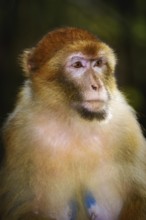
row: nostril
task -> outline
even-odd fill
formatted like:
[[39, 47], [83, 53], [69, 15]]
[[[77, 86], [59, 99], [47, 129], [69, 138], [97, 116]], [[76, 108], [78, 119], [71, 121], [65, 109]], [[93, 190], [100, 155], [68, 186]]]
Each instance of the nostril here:
[[93, 90], [97, 90], [97, 86], [93, 85], [91, 85], [91, 86]]

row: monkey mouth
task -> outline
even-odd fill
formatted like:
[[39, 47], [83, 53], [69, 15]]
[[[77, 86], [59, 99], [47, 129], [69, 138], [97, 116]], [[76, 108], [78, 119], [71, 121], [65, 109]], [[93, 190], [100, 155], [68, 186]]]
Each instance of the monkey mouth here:
[[92, 112], [96, 112], [100, 111], [104, 109], [106, 105], [104, 100], [86, 100], [81, 103], [81, 107], [83, 107], [83, 108], [88, 110]]
[[84, 100], [86, 101], [78, 102], [74, 103], [73, 106], [81, 116], [85, 119], [91, 120], [95, 119], [100, 120], [98, 121], [105, 120], [107, 118], [108, 114], [108, 105], [106, 101], [102, 100]]
[[79, 103], [74, 103], [73, 107], [75, 108], [80, 115], [82, 117], [87, 120], [91, 120], [96, 119], [99, 121], [105, 120], [107, 118], [108, 114], [108, 106], [107, 102], [106, 102], [102, 100], [86, 100]]

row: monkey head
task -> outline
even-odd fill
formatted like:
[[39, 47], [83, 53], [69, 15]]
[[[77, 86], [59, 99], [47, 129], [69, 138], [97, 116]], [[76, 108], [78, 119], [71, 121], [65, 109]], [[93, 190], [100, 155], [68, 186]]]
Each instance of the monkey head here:
[[25, 73], [30, 79], [34, 94], [39, 98], [39, 94], [44, 94], [46, 103], [50, 104], [50, 100], [58, 106], [58, 107], [65, 103], [69, 110], [74, 110], [86, 119], [93, 119], [95, 118], [99, 120], [105, 119], [108, 115], [109, 109], [109, 103], [111, 100], [116, 87], [114, 72], [116, 60], [113, 50], [107, 45], [90, 33], [82, 29], [76, 28], [60, 28], [47, 34], [33, 49], [25, 51], [23, 55], [22, 64]]

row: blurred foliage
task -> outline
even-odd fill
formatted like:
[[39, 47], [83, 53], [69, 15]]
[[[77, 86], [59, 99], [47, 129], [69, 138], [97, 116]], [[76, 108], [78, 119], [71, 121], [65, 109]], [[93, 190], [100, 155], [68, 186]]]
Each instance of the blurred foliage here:
[[146, 129], [146, 119], [145, 114], [146, 104], [145, 100], [146, 90], [145, 86], [146, 84], [146, 63], [145, 59], [146, 43], [146, 1], [142, 0], [128, 0], [130, 1], [122, 0], [56, 0], [0, 0], [0, 72], [1, 76], [0, 85], [1, 102], [0, 109], [0, 122], [2, 123], [8, 112], [10, 112], [13, 107], [17, 91], [19, 87], [23, 82], [23, 77], [18, 62], [18, 57], [25, 48], [33, 47], [40, 38], [51, 29], [62, 26], [77, 26], [87, 29], [95, 34], [104, 41], [113, 47], [118, 57], [118, 63], [116, 71], [117, 80], [119, 84], [120, 88], [124, 88], [128, 97], [131, 99], [131, 103], [138, 112], [140, 122]]
[[137, 112], [139, 109], [140, 109], [144, 102], [144, 97], [140, 90], [139, 90], [136, 88], [129, 85], [126, 87], [124, 87], [122, 91], [130, 105], [132, 105]]

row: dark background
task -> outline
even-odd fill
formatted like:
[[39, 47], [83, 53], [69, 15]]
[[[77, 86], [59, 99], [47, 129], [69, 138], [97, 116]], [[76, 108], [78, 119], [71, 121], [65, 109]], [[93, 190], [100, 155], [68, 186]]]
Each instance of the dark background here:
[[138, 113], [138, 119], [143, 129], [145, 136], [146, 134], [146, 116], [145, 112], [146, 106], [145, 98], [146, 94], [146, 16], [146, 0], [86, 0], [0, 0], [0, 126], [2, 125], [9, 112], [13, 109], [17, 92], [24, 79], [21, 68], [19, 66], [18, 58], [24, 49], [33, 47], [42, 36], [54, 28], [62, 26], [75, 26], [87, 29], [97, 35], [101, 39], [113, 47], [118, 57], [118, 63], [116, 71], [116, 74], [119, 86], [125, 93], [131, 105], [135, 108]]

